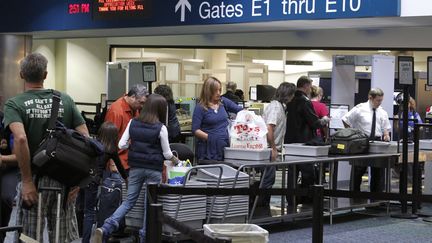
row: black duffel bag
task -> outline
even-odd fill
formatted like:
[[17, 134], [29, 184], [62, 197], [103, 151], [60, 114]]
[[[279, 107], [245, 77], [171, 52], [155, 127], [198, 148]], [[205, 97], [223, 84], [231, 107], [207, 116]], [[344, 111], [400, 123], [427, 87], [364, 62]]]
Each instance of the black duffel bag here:
[[346, 128], [337, 131], [331, 138], [331, 146], [329, 150], [329, 154], [356, 154], [367, 153], [369, 149], [369, 137], [358, 129], [350, 128]]
[[47, 176], [58, 181], [68, 187], [77, 186], [83, 187], [91, 181], [91, 177], [95, 175], [96, 169], [97, 158], [102, 152], [102, 147], [98, 142], [84, 136], [75, 130], [66, 128], [62, 123], [57, 120], [60, 98], [60, 93], [57, 91], [53, 91], [53, 102], [51, 112], [51, 117], [49, 121], [47, 137], [40, 144], [32, 159], [32, 167], [38, 176]]

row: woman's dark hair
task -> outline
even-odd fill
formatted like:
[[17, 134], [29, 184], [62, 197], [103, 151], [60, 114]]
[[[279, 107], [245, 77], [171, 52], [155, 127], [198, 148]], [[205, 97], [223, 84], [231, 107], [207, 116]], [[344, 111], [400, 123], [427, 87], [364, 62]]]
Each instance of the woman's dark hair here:
[[244, 100], [244, 92], [240, 89], [236, 89], [234, 93], [234, 94], [240, 98], [242, 100]]
[[280, 84], [275, 93], [273, 100], [276, 100], [284, 104], [286, 104], [291, 101], [292, 97], [293, 97], [296, 90], [296, 86], [292, 83], [284, 82]]
[[165, 122], [167, 113], [167, 103], [166, 99], [162, 96], [158, 94], [152, 94], [148, 96], [146, 101], [141, 111], [138, 119], [143, 122], [146, 123], [150, 123]]
[[157, 86], [154, 91], [155, 94], [158, 94], [164, 97], [168, 103], [172, 103], [174, 102], [173, 93], [171, 89], [168, 85], [162, 85], [164, 84]]
[[98, 132], [98, 139], [104, 146], [105, 152], [109, 153], [113, 153], [117, 151], [118, 133], [118, 129], [115, 124], [109, 121], [105, 121], [101, 126]]

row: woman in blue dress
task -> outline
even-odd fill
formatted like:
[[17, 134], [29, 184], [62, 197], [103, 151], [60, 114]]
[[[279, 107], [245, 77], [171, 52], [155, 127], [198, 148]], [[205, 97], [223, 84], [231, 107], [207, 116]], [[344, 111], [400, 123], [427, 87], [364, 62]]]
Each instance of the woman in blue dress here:
[[[408, 107], [408, 119], [412, 119], [408, 122], [408, 137], [409, 141], [412, 141], [414, 136], [414, 124], [417, 123], [423, 123], [421, 118], [419, 114], [416, 110], [416, 101], [411, 97], [410, 96]], [[403, 120], [402, 121], [403, 115], [403, 104], [401, 104], [398, 113], [399, 113], [398, 117], [402, 118], [399, 121], [399, 130], [400, 138], [402, 138]], [[417, 122], [414, 122], [413, 119], [417, 119]]]
[[192, 120], [192, 132], [196, 138], [196, 155], [199, 160], [224, 160], [224, 147], [229, 147], [229, 138], [228, 127], [229, 123], [228, 118], [228, 112], [235, 113], [243, 109], [230, 100], [221, 96], [221, 83], [217, 78], [211, 77], [204, 81], [198, 104], [195, 108]]

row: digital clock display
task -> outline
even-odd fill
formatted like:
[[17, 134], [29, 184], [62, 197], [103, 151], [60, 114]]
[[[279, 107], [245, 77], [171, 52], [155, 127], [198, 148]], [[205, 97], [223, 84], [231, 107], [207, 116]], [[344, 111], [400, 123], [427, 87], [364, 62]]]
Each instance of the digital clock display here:
[[150, 17], [151, 9], [151, 0], [94, 0], [93, 15], [95, 19], [112, 19], [125, 18]]

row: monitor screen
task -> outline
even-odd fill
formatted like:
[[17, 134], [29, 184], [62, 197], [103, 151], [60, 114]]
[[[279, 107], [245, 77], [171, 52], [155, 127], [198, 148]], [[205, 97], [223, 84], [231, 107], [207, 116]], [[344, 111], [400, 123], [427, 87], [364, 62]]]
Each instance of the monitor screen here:
[[270, 102], [272, 99], [277, 89], [270, 85], [258, 85], [256, 86], [257, 92], [257, 100], [260, 100], [264, 102]]
[[253, 112], [257, 115], [261, 115], [261, 109], [259, 108], [248, 108], [248, 110]]
[[345, 127], [342, 121], [342, 117], [349, 111], [349, 105], [334, 104], [330, 104], [329, 109], [330, 120], [329, 127], [331, 129], [341, 129], [345, 128]]
[[249, 91], [249, 99], [251, 100], [255, 100], [253, 101], [257, 100], [257, 88], [254, 86], [250, 86]]

